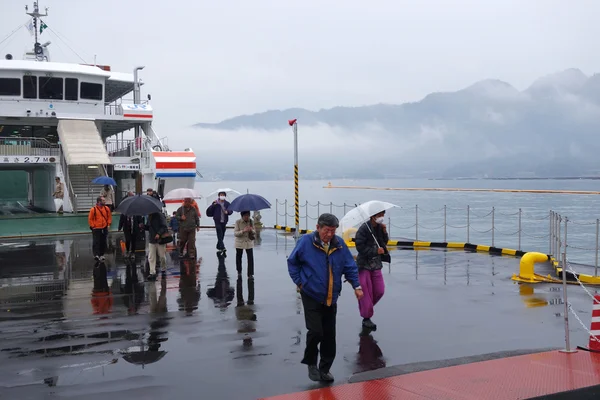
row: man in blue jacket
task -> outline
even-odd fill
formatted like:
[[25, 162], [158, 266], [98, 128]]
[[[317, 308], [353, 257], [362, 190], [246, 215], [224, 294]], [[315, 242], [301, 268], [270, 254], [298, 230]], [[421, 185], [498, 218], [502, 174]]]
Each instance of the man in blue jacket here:
[[[307, 332], [306, 347], [302, 363], [308, 365], [308, 372], [310, 380], [329, 382], [335, 380], [329, 371], [336, 356], [336, 327], [337, 299], [341, 291], [342, 283], [342, 274], [350, 282], [355, 291], [356, 298], [360, 300], [363, 296], [362, 288], [359, 283], [357, 266], [348, 248], [342, 239], [334, 234], [340, 222], [333, 214], [325, 213], [318, 218], [316, 232], [305, 235], [299, 239], [296, 246], [287, 260], [289, 275], [300, 290], [304, 311]], [[321, 358], [317, 369], [317, 360], [319, 353], [319, 342]]]
[[219, 192], [217, 200], [213, 201], [206, 211], [206, 215], [213, 218], [217, 236], [217, 243], [216, 247], [218, 253], [225, 253], [226, 249], [223, 241], [229, 216], [234, 212], [229, 209], [230, 203], [226, 199], [226, 192]]

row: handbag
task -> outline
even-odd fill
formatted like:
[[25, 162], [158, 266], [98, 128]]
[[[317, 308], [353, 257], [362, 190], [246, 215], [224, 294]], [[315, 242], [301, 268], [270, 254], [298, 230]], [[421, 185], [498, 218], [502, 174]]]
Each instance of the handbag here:
[[163, 244], [165, 244], [173, 242], [173, 237], [171, 232], [169, 231], [168, 231], [159, 236], [158, 243], [162, 245]]

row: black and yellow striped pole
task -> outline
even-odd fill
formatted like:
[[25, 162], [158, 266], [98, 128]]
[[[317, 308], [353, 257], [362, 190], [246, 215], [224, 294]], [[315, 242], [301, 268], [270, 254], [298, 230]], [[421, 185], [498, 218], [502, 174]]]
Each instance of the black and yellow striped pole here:
[[300, 215], [299, 208], [299, 186], [298, 163], [298, 149], [297, 126], [297, 119], [293, 119], [288, 121], [289, 125], [293, 127], [294, 137], [294, 195], [295, 225], [294, 238], [298, 240], [299, 234]]

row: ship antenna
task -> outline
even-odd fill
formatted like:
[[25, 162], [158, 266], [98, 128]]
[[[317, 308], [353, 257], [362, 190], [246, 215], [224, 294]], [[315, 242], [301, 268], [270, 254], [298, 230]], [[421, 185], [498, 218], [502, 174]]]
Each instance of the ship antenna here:
[[48, 9], [46, 6], [44, 14], [40, 14], [39, 10], [38, 3], [37, 1], [34, 1], [33, 6], [34, 9], [32, 13], [28, 12], [28, 8], [27, 4], [25, 7], [26, 11], [26, 14], [31, 16], [33, 20], [34, 29], [35, 35], [35, 44], [37, 47], [38, 41], [38, 33], [37, 22], [40, 17], [44, 17], [47, 16]]

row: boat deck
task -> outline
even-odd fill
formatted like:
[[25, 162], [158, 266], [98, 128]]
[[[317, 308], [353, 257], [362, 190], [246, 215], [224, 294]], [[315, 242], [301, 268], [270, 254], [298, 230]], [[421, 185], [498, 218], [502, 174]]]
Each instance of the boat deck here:
[[[143, 253], [138, 254], [136, 270], [126, 266], [117, 243], [118, 234], [111, 234], [106, 273], [93, 264], [90, 235], [0, 240], [0, 392], [8, 398], [70, 397], [132, 399], [167, 397], [221, 399], [255, 399], [323, 388], [308, 380], [305, 366], [300, 363], [306, 337], [301, 302], [287, 274], [286, 257], [295, 245], [292, 238], [272, 230], [264, 230], [255, 252], [255, 280], [237, 279], [232, 231], [228, 230], [225, 241], [230, 250], [223, 266], [216, 257], [214, 231], [204, 228], [196, 240], [201, 261], [196, 268], [180, 261], [169, 253], [167, 279], [145, 284], [140, 275]], [[386, 291], [373, 319], [379, 329], [369, 335], [362, 331], [356, 301], [350, 288], [345, 285], [339, 302], [337, 330], [338, 350], [332, 372], [337, 379], [333, 388], [287, 398], [351, 399], [346, 383], [367, 379], [381, 379], [402, 373], [452, 365], [457, 357], [480, 356], [477, 361], [564, 347], [564, 334], [560, 286], [545, 284], [535, 286], [517, 285], [509, 279], [518, 269], [518, 258], [444, 249], [392, 250], [392, 266], [384, 268]], [[486, 369], [466, 366], [440, 370], [436, 394], [453, 389], [454, 396], [431, 397], [432, 387], [415, 398], [484, 398], [468, 394], [483, 387]], [[590, 376], [590, 369], [581, 370], [587, 353], [579, 352], [564, 363], [549, 367], [553, 372], [542, 386], [554, 391], [563, 387], [549, 381], [566, 370], [578, 385], [600, 384], [599, 375]], [[362, 398], [399, 398], [395, 388], [414, 388], [405, 374], [396, 381], [379, 381], [361, 385]], [[586, 325], [590, 322], [592, 300], [577, 286], [569, 286], [569, 300]], [[573, 345], [587, 345], [587, 332], [571, 318], [571, 338]], [[519, 383], [515, 375], [506, 375], [506, 386]], [[550, 265], [540, 265], [535, 272], [551, 271]], [[433, 370], [419, 373], [432, 382]], [[102, 292], [104, 276], [111, 291]], [[254, 304], [247, 304], [249, 293], [254, 294]], [[529, 362], [535, 364], [548, 355], [542, 355]], [[493, 391], [496, 380], [488, 382]]]

